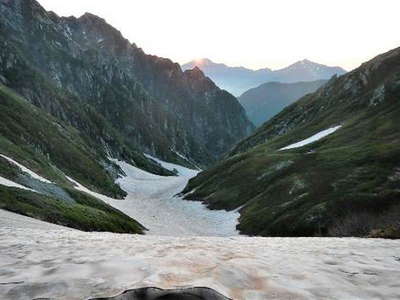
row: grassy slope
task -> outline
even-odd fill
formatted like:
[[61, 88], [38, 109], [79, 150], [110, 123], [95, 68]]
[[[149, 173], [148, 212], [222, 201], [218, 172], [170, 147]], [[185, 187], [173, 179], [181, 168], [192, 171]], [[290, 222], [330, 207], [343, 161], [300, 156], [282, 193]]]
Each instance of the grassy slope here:
[[[188, 199], [203, 200], [212, 208], [234, 209], [242, 205], [239, 229], [246, 234], [271, 236], [332, 235], [355, 235], [364, 236], [374, 229], [394, 225], [385, 218], [400, 207], [400, 177], [398, 168], [400, 167], [400, 128], [398, 124], [400, 117], [400, 88], [396, 74], [387, 78], [385, 100], [377, 105], [366, 105], [356, 101], [360, 96], [344, 101], [340, 104], [332, 101], [334, 108], [323, 111], [315, 111], [319, 103], [325, 99], [320, 96], [324, 91], [306, 97], [285, 110], [237, 147], [229, 158], [191, 180], [184, 193], [193, 192], [186, 195]], [[276, 151], [280, 148], [308, 137], [321, 130], [342, 123], [342, 128], [327, 138], [301, 148], [284, 151]], [[298, 124], [281, 135], [279, 125], [302, 117]], [[367, 214], [367, 224], [357, 221]], [[370, 99], [370, 92], [362, 92], [364, 99]], [[341, 93], [333, 91], [333, 97]], [[307, 119], [303, 117], [307, 114], [311, 116]], [[340, 82], [333, 84], [340, 86]]]
[[[120, 198], [126, 194], [119, 186], [114, 183], [113, 179], [98, 162], [102, 159], [96, 153], [91, 151], [81, 138], [76, 130], [63, 124], [32, 105], [9, 89], [0, 85], [0, 153], [9, 156], [39, 174], [53, 182], [74, 201], [69, 202], [59, 197], [49, 194], [41, 194], [0, 186], [0, 208], [5, 209], [47, 221], [87, 231], [107, 231], [133, 233], [141, 233], [143, 228], [139, 223], [101, 201], [72, 189], [71, 183], [64, 178], [66, 174], [96, 190]], [[0, 175], [11, 180], [22, 183], [23, 177], [17, 167], [0, 158]]]
[[115, 197], [123, 197], [126, 193], [115, 184], [112, 178], [99, 163], [103, 158], [89, 149], [76, 130], [58, 121], [39, 109], [35, 107], [9, 89], [4, 86], [0, 85], [0, 152], [11, 157], [47, 178], [58, 183], [67, 183], [61, 171], [75, 179], [99, 191]]
[[[68, 184], [59, 184], [51, 189], [57, 192], [52, 194], [47, 193], [39, 193], [0, 185], [0, 209], [4, 209], [45, 221], [86, 231], [107, 231], [121, 233], [143, 233], [144, 227], [140, 224], [123, 213], [103, 202], [91, 196], [73, 189]], [[9, 162], [5, 158], [0, 158], [0, 176], [21, 184], [23, 184], [24, 177], [19, 168]], [[64, 192], [71, 201], [65, 199]], [[54, 184], [46, 184], [48, 187]]]
[[120, 233], [142, 233], [144, 227], [134, 220], [103, 202], [83, 193], [70, 189], [65, 189], [76, 202], [69, 203], [57, 198], [15, 188], [5, 187], [0, 185], [0, 208], [45, 221], [86, 231], [106, 231]]

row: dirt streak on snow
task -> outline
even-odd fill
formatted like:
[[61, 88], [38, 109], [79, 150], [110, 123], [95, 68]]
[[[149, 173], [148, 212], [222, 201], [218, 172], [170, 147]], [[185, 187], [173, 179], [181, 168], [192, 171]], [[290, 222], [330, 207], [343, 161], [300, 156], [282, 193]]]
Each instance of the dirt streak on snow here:
[[398, 299], [400, 292], [400, 260], [399, 255], [400, 241], [348, 238], [312, 238], [188, 237], [165, 237], [104, 233], [87, 233], [61, 227], [0, 210], [0, 290], [1, 300], [16, 299], [21, 300], [44, 297], [59, 299], [86, 299], [93, 296], [109, 296], [118, 294], [127, 289], [149, 286], [168, 288], [191, 286], [208, 286], [236, 300], [269, 299]]
[[161, 176], [152, 174], [121, 161], [112, 160], [121, 167], [127, 176], [116, 180], [120, 185], [128, 194], [124, 200], [117, 200], [91, 191], [71, 178], [67, 177], [71, 182], [75, 183], [77, 189], [90, 194], [100, 199], [125, 213], [139, 222], [149, 230], [147, 234], [155, 235], [174, 236], [237, 236], [238, 234], [236, 227], [240, 215], [238, 211], [211, 210], [207, 209], [205, 205], [197, 201], [187, 201], [175, 195], [183, 190], [189, 179], [195, 176], [199, 172], [175, 164], [164, 162], [158, 159], [151, 157], [170, 170], [174, 169], [178, 170], [180, 176]]

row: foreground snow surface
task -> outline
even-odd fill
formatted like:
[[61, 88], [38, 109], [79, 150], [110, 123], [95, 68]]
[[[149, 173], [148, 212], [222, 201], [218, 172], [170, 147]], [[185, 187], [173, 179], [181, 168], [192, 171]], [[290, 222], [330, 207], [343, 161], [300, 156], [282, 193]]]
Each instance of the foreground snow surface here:
[[278, 150], [286, 150], [295, 148], [299, 148], [319, 140], [333, 133], [337, 130], [343, 126], [339, 125], [319, 132], [316, 134], [306, 139], [301, 141], [287, 146], [280, 149]]
[[400, 241], [347, 238], [279, 238], [219, 237], [167, 237], [104, 233], [85, 233], [0, 210], [0, 296], [1, 300], [16, 299], [20, 300], [44, 297], [69, 300], [118, 294], [127, 289], [151, 286], [166, 288], [193, 286], [204, 286], [212, 288], [233, 299], [365, 299], [400, 299]]
[[139, 222], [149, 230], [145, 233], [152, 235], [175, 236], [238, 236], [236, 228], [240, 214], [236, 211], [228, 212], [224, 210], [209, 210], [201, 202], [195, 201], [187, 201], [175, 195], [183, 190], [189, 179], [195, 176], [199, 172], [187, 168], [162, 161], [151, 157], [168, 169], [175, 169], [179, 171], [180, 176], [161, 176], [152, 174], [121, 161], [112, 160], [122, 168], [126, 176], [116, 181], [128, 194], [124, 200], [116, 200], [89, 190], [71, 178], [66, 177], [77, 186], [76, 188], [100, 199], [125, 213]]

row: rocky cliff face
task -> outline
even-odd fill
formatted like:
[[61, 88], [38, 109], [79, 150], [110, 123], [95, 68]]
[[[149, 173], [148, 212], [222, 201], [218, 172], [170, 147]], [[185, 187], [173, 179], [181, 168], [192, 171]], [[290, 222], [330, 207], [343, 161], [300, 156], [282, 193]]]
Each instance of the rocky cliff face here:
[[198, 69], [182, 72], [179, 66], [167, 59], [147, 55], [139, 48], [125, 39], [119, 32], [97, 16], [86, 14], [79, 18], [62, 18], [51, 12], [47, 12], [34, 0], [18, 0], [12, 1], [0, 0], [0, 25], [1, 35], [0, 72], [3, 83], [16, 90], [36, 105], [84, 132], [98, 145], [115, 156], [128, 156], [128, 148], [151, 153], [167, 160], [183, 162], [180, 154], [189, 159], [183, 163], [206, 165], [214, 161], [237, 141], [250, 133], [253, 127], [246, 117], [243, 109], [234, 97], [218, 88]]

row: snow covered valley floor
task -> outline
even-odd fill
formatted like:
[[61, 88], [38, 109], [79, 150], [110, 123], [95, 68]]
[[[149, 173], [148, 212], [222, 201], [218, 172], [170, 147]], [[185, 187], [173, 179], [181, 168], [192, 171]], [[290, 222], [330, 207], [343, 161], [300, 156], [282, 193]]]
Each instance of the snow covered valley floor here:
[[348, 238], [261, 238], [239, 237], [171, 237], [102, 233], [87, 233], [58, 226], [0, 210], [0, 299], [30, 299], [44, 297], [59, 299], [85, 299], [96, 296], [112, 296], [132, 288], [151, 286], [166, 288], [193, 286], [204, 286], [212, 288], [233, 299], [400, 299], [400, 241]]
[[113, 296], [129, 289], [153, 286], [164, 288], [203, 286], [211, 288], [233, 299], [400, 299], [400, 241], [348, 238], [260, 238], [239, 236], [235, 229], [238, 212], [210, 211], [198, 202], [185, 201], [174, 196], [196, 172], [178, 166], [166, 165], [177, 169], [181, 175], [177, 177], [164, 177], [151, 174], [118, 161], [127, 176], [118, 181], [128, 193], [126, 200], [116, 200], [94, 193], [77, 183], [75, 187], [100, 198], [135, 218], [149, 229], [147, 236], [139, 235], [104, 233], [88, 233], [44, 222], [9, 212], [0, 209], [0, 300], [41, 298], [62, 299], [83, 299]]
[[149, 230], [145, 233], [151, 235], [174, 236], [238, 236], [236, 228], [240, 214], [235, 211], [229, 212], [222, 210], [209, 210], [200, 201], [187, 201], [175, 195], [183, 190], [189, 179], [195, 176], [199, 172], [156, 159], [154, 159], [168, 169], [175, 169], [179, 172], [179, 176], [160, 176], [149, 173], [121, 161], [114, 160], [123, 170], [126, 176], [117, 180], [120, 185], [129, 195], [123, 200], [117, 200], [93, 192], [87, 189], [75, 181], [69, 178], [71, 181], [75, 182], [77, 189], [88, 193], [104, 201], [138, 221]]

